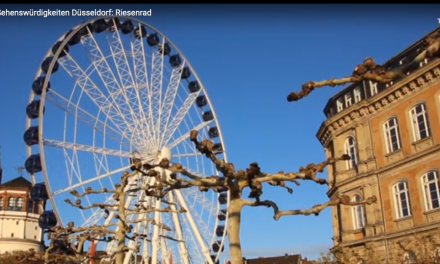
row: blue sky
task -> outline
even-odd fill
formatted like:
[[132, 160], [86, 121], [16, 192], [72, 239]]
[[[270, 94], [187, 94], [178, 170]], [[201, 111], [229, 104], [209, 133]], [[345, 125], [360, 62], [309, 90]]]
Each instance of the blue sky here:
[[[296, 171], [300, 166], [324, 160], [324, 152], [315, 135], [324, 117], [322, 110], [329, 97], [342, 88], [319, 89], [298, 103], [287, 103], [286, 96], [293, 91], [298, 91], [305, 82], [349, 75], [355, 66], [369, 56], [382, 63], [439, 25], [437, 6], [419, 5], [405, 6], [371, 5], [335, 6], [273, 5], [260, 6], [226, 5], [186, 5], [182, 6], [168, 5], [2, 5], [0, 9], [22, 10], [43, 8], [69, 10], [73, 8], [87, 10], [98, 8], [105, 9], [152, 10], [152, 17], [138, 17], [161, 31], [177, 46], [188, 59], [201, 79], [211, 99], [221, 126], [229, 160], [236, 164], [236, 168], [245, 168], [251, 162], [258, 161], [262, 169], [267, 172]], [[2, 87], [0, 98], [0, 140], [5, 181], [16, 176], [15, 167], [22, 166], [26, 158], [25, 146], [22, 139], [26, 120], [25, 110], [31, 89], [32, 81], [44, 55], [57, 39], [69, 29], [92, 17], [0, 17], [0, 29], [3, 34], [0, 43]], [[319, 217], [311, 216], [284, 217], [278, 221], [274, 221], [270, 210], [263, 208], [245, 208], [242, 221], [242, 246], [246, 257], [271, 256], [287, 253], [300, 253], [312, 259], [332, 245], [332, 235], [330, 209], [325, 210]], [[299, 187], [294, 187], [293, 195], [273, 187], [265, 187], [263, 197], [277, 201], [281, 209], [307, 208], [326, 201], [326, 187], [304, 183]]]

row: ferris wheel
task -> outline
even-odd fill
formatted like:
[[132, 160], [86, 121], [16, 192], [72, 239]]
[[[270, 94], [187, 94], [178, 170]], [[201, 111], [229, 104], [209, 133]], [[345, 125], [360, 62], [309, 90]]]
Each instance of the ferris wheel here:
[[[215, 154], [226, 161], [226, 154], [219, 124], [205, 88], [193, 68], [185, 57], [170, 40], [153, 27], [135, 18], [116, 16], [94, 18], [75, 27], [58, 39], [45, 56], [32, 84], [29, 103], [26, 109], [27, 119], [24, 140], [27, 146], [27, 158], [25, 167], [37, 189], [34, 196], [44, 192], [50, 206], [40, 217], [40, 226], [45, 227], [53, 225], [55, 221], [64, 226], [70, 221], [74, 221], [76, 226], [108, 225], [115, 219], [111, 217], [104, 218], [105, 213], [103, 209], [80, 210], [65, 203], [65, 199], [76, 200], [70, 192], [76, 190], [81, 193], [90, 186], [93, 190], [113, 189], [124, 171], [130, 170], [133, 159], [139, 159], [146, 163], [154, 164], [164, 157], [181, 164], [189, 171], [200, 176], [218, 175], [218, 171], [211, 162], [198, 152], [189, 138], [189, 131], [198, 130], [201, 138], [210, 138], [215, 142]], [[229, 192], [216, 193], [212, 191], [202, 192], [195, 188], [172, 190], [161, 201], [145, 196], [145, 192], [134, 193], [127, 198], [126, 208], [147, 204], [156, 208], [169, 206], [187, 209], [186, 213], [152, 213], [139, 216], [133, 215], [133, 219], [149, 218], [170, 227], [171, 231], [143, 222], [134, 223], [133, 233], [146, 234], [146, 239], [140, 239], [129, 244], [133, 249], [136, 244], [141, 248], [137, 254], [131, 249], [125, 256], [124, 263], [180, 263], [184, 264], [217, 263], [224, 246], [228, 219], [226, 210], [229, 199]], [[110, 194], [87, 195], [82, 200], [82, 206], [105, 202], [109, 204], [117, 203]], [[129, 185], [138, 187], [152, 184], [153, 178], [138, 176]], [[116, 249], [116, 243], [99, 242], [96, 250], [102, 249], [112, 254]]]

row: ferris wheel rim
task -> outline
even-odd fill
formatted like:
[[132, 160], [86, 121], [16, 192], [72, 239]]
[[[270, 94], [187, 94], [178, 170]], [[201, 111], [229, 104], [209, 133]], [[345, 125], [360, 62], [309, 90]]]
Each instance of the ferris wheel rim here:
[[[102, 19], [112, 19], [114, 18], [130, 20], [138, 23], [151, 29], [162, 37], [185, 61], [187, 65], [196, 79], [201, 85], [201, 90], [205, 96], [208, 104], [215, 117], [213, 120], [219, 131], [219, 136], [223, 149], [222, 155], [226, 163], [227, 161], [227, 153], [220, 124], [211, 101], [203, 83], [195, 70], [189, 61], [176, 45], [164, 34], [152, 26], [137, 18], [121, 16], [102, 16], [100, 17], [92, 18], [74, 27], [67, 37], [64, 33], [54, 44], [60, 41], [62, 42], [59, 49], [51, 57], [52, 52], [50, 48], [41, 62], [50, 57], [53, 58], [48, 70], [44, 77], [45, 77], [41, 95], [39, 96], [40, 100], [38, 123], [39, 130], [38, 131], [39, 151], [44, 181], [48, 183], [46, 186], [51, 204], [52, 208], [58, 219], [60, 225], [64, 225], [59, 214], [59, 212], [54, 200], [54, 196], [51, 190], [50, 181], [47, 171], [46, 160], [44, 155], [46, 146], [43, 143], [43, 133], [44, 107], [46, 100], [46, 93], [48, 84], [52, 74], [54, 66], [58, 60], [63, 49], [78, 31], [97, 20]], [[40, 66], [35, 76], [34, 80], [41, 76], [42, 76], [42, 70]], [[36, 96], [32, 91], [29, 99], [30, 104]], [[31, 147], [27, 145], [27, 152], [28, 156], [32, 155]], [[31, 119], [27, 118], [26, 126], [28, 129], [31, 125]], [[31, 177], [32, 183], [35, 184], [35, 177], [32, 172]], [[226, 231], [222, 238], [222, 246], [224, 243]], [[226, 214], [225, 226], [227, 226], [228, 218]], [[217, 226], [218, 219], [216, 218], [215, 226]], [[229, 192], [226, 193], [229, 197]], [[220, 255], [221, 251], [217, 254]]]

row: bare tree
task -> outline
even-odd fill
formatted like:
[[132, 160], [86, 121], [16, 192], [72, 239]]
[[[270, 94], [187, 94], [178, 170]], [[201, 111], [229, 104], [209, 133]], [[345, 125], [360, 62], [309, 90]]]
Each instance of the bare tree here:
[[[148, 239], [145, 234], [134, 233], [132, 224], [143, 222], [147, 222], [151, 225], [158, 225], [164, 230], [171, 231], [171, 228], [148, 217], [139, 218], [134, 220], [128, 220], [128, 216], [133, 215], [145, 215], [151, 212], [174, 213], [185, 213], [187, 209], [172, 210], [170, 206], [158, 209], [145, 206], [143, 203], [137, 204], [133, 207], [126, 207], [126, 199], [128, 195], [142, 191], [147, 193], [151, 190], [151, 186], [146, 185], [133, 188], [127, 187], [132, 179], [140, 175], [145, 176], [154, 176], [156, 171], [152, 170], [148, 173], [139, 170], [141, 164], [137, 164], [137, 169], [134, 173], [124, 172], [121, 178], [121, 183], [115, 184], [115, 189], [111, 190], [105, 188], [100, 190], [93, 190], [89, 187], [81, 194], [74, 190], [70, 193], [79, 198], [83, 197], [87, 195], [107, 193], [113, 194], [113, 198], [117, 202], [113, 204], [101, 203], [96, 203], [89, 206], [82, 206], [80, 198], [73, 203], [68, 198], [64, 201], [74, 207], [84, 210], [95, 208], [104, 209], [106, 214], [104, 218], [108, 218], [111, 211], [116, 212], [114, 217], [118, 221], [106, 225], [86, 227], [75, 227], [73, 222], [69, 222], [67, 227], [56, 226], [49, 229], [49, 236], [51, 242], [45, 253], [45, 258], [46, 262], [51, 262], [54, 257], [59, 256], [66, 258], [76, 263], [83, 263], [92, 257], [84, 249], [86, 241], [116, 241], [117, 245], [116, 251], [110, 255], [104, 255], [99, 257], [102, 258], [114, 259], [110, 262], [117, 264], [122, 264], [124, 259], [125, 253], [132, 249], [136, 253], [140, 252], [138, 246], [131, 248], [126, 245], [126, 240], [134, 241], [138, 238]], [[64, 250], [59, 247], [68, 247]], [[54, 250], [58, 250], [58, 252], [53, 253]]]

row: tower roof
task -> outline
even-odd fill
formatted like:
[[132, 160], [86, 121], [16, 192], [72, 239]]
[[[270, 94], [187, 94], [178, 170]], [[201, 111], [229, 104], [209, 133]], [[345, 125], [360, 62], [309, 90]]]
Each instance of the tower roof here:
[[18, 176], [20, 177], [15, 178], [0, 185], [0, 189], [2, 187], [22, 188], [32, 189], [32, 183], [30, 182], [22, 176]]

